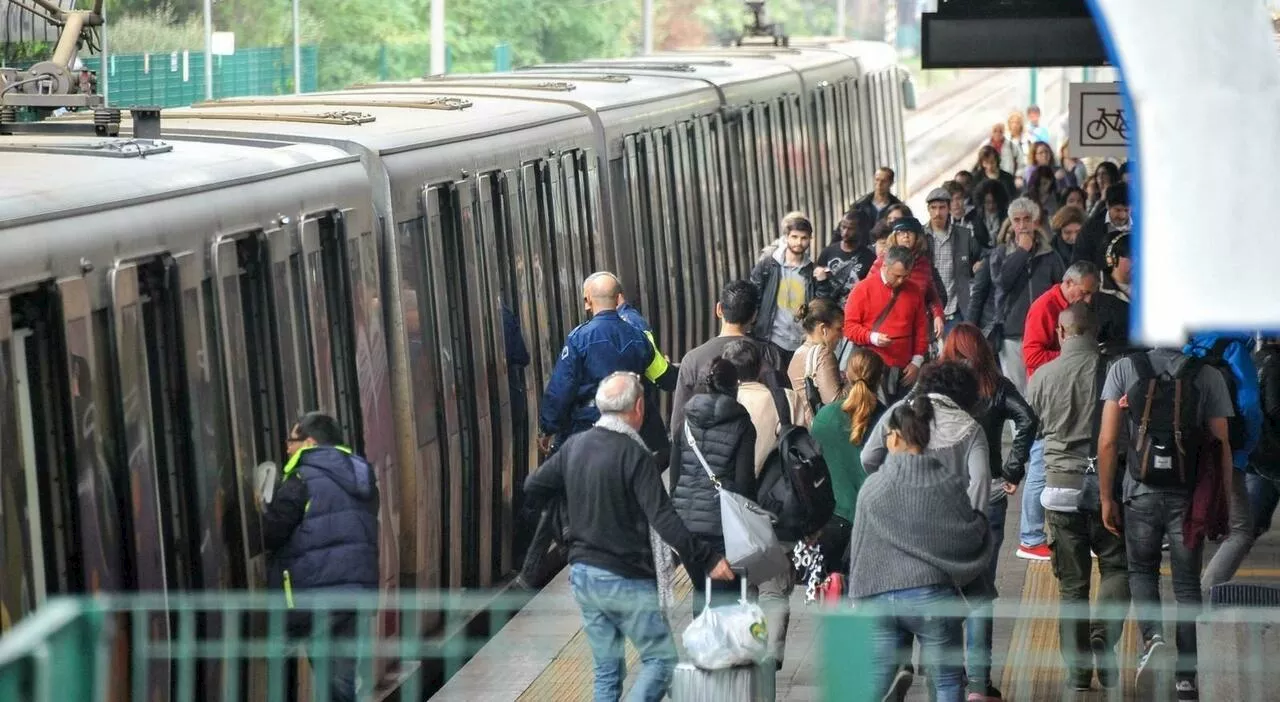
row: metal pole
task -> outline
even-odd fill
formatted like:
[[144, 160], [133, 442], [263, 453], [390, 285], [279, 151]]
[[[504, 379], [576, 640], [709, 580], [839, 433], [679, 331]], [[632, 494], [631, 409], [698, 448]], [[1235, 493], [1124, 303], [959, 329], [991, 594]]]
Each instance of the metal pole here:
[[103, 19], [103, 23], [101, 28], [100, 67], [100, 81], [104, 107], [110, 105], [110, 58], [108, 33], [109, 29], [107, 3], [103, 3], [101, 14]]
[[446, 63], [445, 42], [445, 0], [431, 0], [430, 7], [430, 73], [436, 75], [445, 73], [447, 69]]
[[646, 55], [652, 54], [654, 50], [654, 5], [653, 0], [643, 0], [642, 7], [643, 22], [642, 27], [642, 52]]
[[846, 10], [847, 0], [836, 0], [837, 6], [836, 22], [837, 26], [837, 35], [842, 39], [847, 38], [847, 14]]
[[1033, 105], [1037, 104], [1037, 89], [1038, 69], [1033, 66], [1030, 70], [1030, 95], [1028, 105]]
[[204, 44], [204, 66], [205, 100], [213, 100], [213, 88], [212, 83], [213, 77], [211, 44], [213, 30], [211, 5], [213, 0], [204, 0], [203, 7], [205, 43]]
[[294, 93], [299, 94], [302, 92], [301, 87], [301, 62], [300, 39], [300, 21], [299, 4], [300, 0], [292, 0], [292, 7], [293, 39], [293, 65]]

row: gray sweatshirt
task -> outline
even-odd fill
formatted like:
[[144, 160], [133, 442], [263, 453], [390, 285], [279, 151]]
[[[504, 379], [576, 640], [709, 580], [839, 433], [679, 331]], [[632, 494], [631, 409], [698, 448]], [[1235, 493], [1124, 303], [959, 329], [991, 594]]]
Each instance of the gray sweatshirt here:
[[851, 568], [849, 576], [849, 595], [854, 598], [863, 598], [890, 591], [935, 585], [964, 587], [982, 575], [989, 567], [992, 545], [989, 526], [985, 516], [973, 509], [965, 495], [966, 479], [927, 454], [919, 455], [898, 453], [887, 456], [880, 470], [869, 476], [859, 491], [851, 535]]
[[[938, 394], [929, 394], [934, 410], [930, 440], [926, 454], [937, 459], [946, 467], [967, 480], [965, 488], [974, 509], [986, 515], [991, 496], [991, 481], [988, 446], [981, 426], [949, 398]], [[889, 416], [896, 404], [883, 414], [867, 438], [861, 453], [863, 469], [869, 474], [879, 469], [887, 453], [885, 441]]]

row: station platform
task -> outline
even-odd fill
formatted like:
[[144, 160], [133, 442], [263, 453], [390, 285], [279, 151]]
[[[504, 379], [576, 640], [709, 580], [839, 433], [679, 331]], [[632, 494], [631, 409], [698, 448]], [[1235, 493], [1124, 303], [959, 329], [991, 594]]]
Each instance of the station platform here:
[[[431, 699], [443, 702], [482, 700], [489, 702], [591, 701], [593, 677], [590, 652], [565, 569], [493, 638]], [[1053, 618], [996, 618], [993, 650], [993, 678], [1007, 700], [1030, 701], [1057, 699], [1091, 701], [1152, 699], [1134, 689], [1134, 670], [1139, 644], [1133, 619], [1127, 621], [1120, 649], [1123, 687], [1110, 692], [1098, 688], [1064, 697], [1064, 678], [1058, 647], [1058, 623]], [[823, 700], [822, 657], [817, 635], [818, 605], [805, 606], [803, 589], [798, 587], [793, 597], [786, 656], [777, 684], [777, 701], [806, 702]], [[1025, 561], [1014, 556], [1018, 543], [1017, 492], [1010, 507], [998, 573], [999, 602], [1045, 605], [1058, 602], [1057, 582], [1048, 562]], [[1280, 533], [1274, 530], [1261, 537], [1235, 578], [1236, 582], [1280, 582]], [[680, 568], [676, 594], [678, 602], [672, 623], [677, 642], [691, 618], [690, 584]], [[1166, 556], [1162, 584], [1166, 612], [1173, 610]], [[628, 646], [628, 688], [638, 669], [637, 653]], [[924, 682], [917, 680], [907, 700], [929, 700]], [[1206, 549], [1206, 564], [1218, 546], [1211, 543]]]

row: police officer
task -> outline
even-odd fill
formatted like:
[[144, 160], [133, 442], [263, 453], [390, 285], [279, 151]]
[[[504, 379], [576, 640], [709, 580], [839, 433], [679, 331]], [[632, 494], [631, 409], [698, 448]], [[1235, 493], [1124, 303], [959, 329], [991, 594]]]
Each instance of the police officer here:
[[[661, 471], [665, 471], [669, 460], [670, 443], [667, 430], [660, 413], [658, 391], [673, 392], [678, 379], [679, 366], [671, 363], [658, 347], [651, 326], [636, 307], [626, 300], [624, 293], [618, 312], [622, 319], [643, 333], [653, 348], [654, 357], [644, 374], [645, 406], [653, 410], [646, 412], [640, 433], [648, 449], [655, 454], [655, 461]], [[595, 275], [613, 275], [608, 273], [599, 273]]]
[[543, 395], [539, 417], [539, 448], [546, 455], [571, 435], [589, 429], [600, 416], [594, 405], [595, 391], [600, 381], [616, 371], [630, 371], [644, 376], [652, 372], [650, 368], [660, 356], [645, 333], [623, 319], [618, 310], [623, 301], [621, 285], [616, 277], [608, 273], [599, 273], [587, 278], [583, 287], [585, 309], [593, 315], [590, 320], [574, 329], [569, 335]]
[[[377, 591], [379, 578], [378, 555], [378, 491], [373, 467], [344, 444], [341, 429], [335, 418], [313, 411], [300, 418], [288, 436], [287, 447], [291, 455], [284, 468], [282, 478], [262, 516], [264, 545], [269, 552], [269, 586], [283, 590], [291, 609], [295, 592], [320, 590]], [[353, 702], [356, 698], [355, 660], [337, 657], [330, 664], [330, 689], [335, 702]], [[356, 613], [339, 611], [332, 613], [330, 634], [336, 639], [355, 638]], [[297, 638], [309, 635], [310, 618], [303, 613], [291, 612], [288, 621], [289, 636]]]

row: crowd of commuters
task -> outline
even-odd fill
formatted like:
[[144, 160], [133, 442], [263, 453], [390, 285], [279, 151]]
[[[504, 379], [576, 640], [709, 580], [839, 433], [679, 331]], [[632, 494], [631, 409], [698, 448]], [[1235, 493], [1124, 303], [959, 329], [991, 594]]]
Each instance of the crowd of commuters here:
[[[635, 602], [663, 603], [667, 544], [676, 551], [696, 590], [695, 611], [709, 581], [713, 603], [735, 601], [739, 578], [746, 576], [767, 617], [769, 672], [782, 667], [794, 570], [758, 583], [725, 562], [719, 489], [754, 499], [777, 460], [779, 439], [792, 425], [809, 429], [827, 465], [836, 505], [828, 524], [804, 539], [821, 546], [828, 569], [848, 574], [848, 597], [878, 607], [874, 682], [891, 699], [901, 699], [917, 672], [910, 664], [910, 641], [920, 643], [927, 677], [939, 701], [1001, 699], [991, 677], [992, 606], [996, 593], [996, 567], [1011, 501], [1017, 504], [1020, 559], [1051, 562], [1063, 603], [1088, 603], [1093, 560], [1101, 571], [1101, 603], [1158, 605], [1161, 553], [1171, 554], [1173, 591], [1179, 607], [1197, 608], [1208, 589], [1231, 578], [1280, 500], [1280, 344], [1267, 340], [1252, 358], [1254, 339], [1245, 335], [1196, 335], [1185, 348], [1138, 349], [1127, 339], [1132, 261], [1126, 168], [1104, 161], [1089, 174], [1063, 143], [1056, 151], [1034, 108], [995, 127], [974, 168], [927, 194], [924, 222], [892, 193], [895, 175], [888, 167], [875, 172], [873, 191], [854, 202], [815, 258], [813, 223], [801, 212], [783, 218], [777, 242], [762, 252], [748, 279], [727, 283], [715, 308], [722, 331], [669, 366], [636, 310], [621, 316], [622, 284], [613, 274], [596, 274], [584, 285], [584, 302], [594, 317], [570, 335], [542, 404], [543, 448], [551, 457], [527, 482], [527, 506], [559, 514], [554, 539], [568, 545], [571, 581], [595, 660], [597, 701], [619, 698], [626, 637], [635, 643], [645, 667], [633, 693], [640, 699], [661, 699], [677, 659], [665, 617], [635, 613]], [[1064, 615], [1060, 643], [1071, 689], [1117, 686], [1119, 623]], [[1169, 652], [1159, 621], [1143, 609], [1140, 678], [1158, 669], [1175, 670], [1177, 699], [1197, 700], [1195, 624], [1177, 625], [1177, 663], [1159, 663]], [[655, 387], [675, 388], [663, 441], [652, 438]], [[969, 617], [928, 617], [920, 607], [963, 596]], [[1202, 575], [1205, 540], [1227, 537]], [[1208, 475], [1218, 499], [1208, 506], [1198, 500]], [[534, 544], [527, 559], [540, 560], [547, 547]]]

